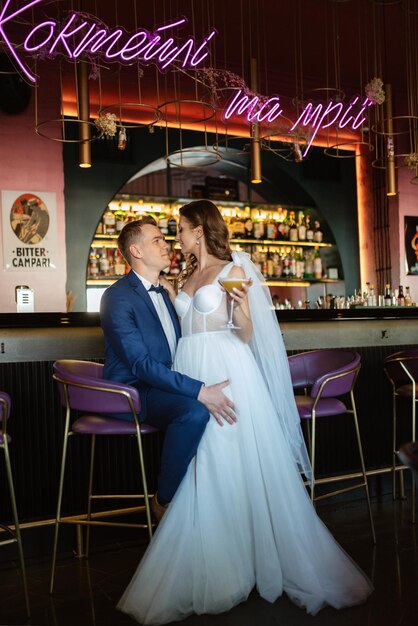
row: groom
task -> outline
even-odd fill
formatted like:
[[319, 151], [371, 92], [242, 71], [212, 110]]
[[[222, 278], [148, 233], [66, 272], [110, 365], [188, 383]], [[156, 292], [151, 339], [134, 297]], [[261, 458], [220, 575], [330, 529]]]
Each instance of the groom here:
[[140, 420], [154, 426], [166, 429], [159, 480], [158, 491], [151, 504], [154, 514], [158, 520], [162, 517], [185, 473], [189, 463], [195, 454], [211, 413], [229, 423], [236, 422], [233, 403], [221, 391], [230, 383], [226, 381], [207, 387], [202, 382], [171, 370], [181, 326], [166, 291], [159, 284], [159, 273], [169, 265], [168, 246], [154, 219], [149, 216], [127, 224], [120, 233], [118, 240], [119, 250], [132, 268], [130, 272], [107, 289], [103, 294], [100, 313], [105, 342], [105, 360], [104, 377], [138, 387], [141, 400]]

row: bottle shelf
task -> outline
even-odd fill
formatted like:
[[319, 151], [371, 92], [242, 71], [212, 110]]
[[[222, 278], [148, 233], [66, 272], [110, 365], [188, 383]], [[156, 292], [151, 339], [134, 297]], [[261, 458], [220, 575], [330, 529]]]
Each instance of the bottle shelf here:
[[[329, 247], [333, 247], [334, 244], [321, 242], [321, 243], [306, 241], [295, 241], [274, 239], [230, 239], [230, 243], [234, 245], [245, 244], [249, 245], [270, 246], [274, 246], [278, 247], [282, 246], [299, 247], [317, 247], [321, 248]], [[117, 248], [117, 235], [108, 235], [104, 234], [100, 235], [96, 234], [91, 244], [92, 247], [100, 247]], [[175, 237], [168, 235], [164, 237], [166, 241], [175, 241]]]
[[[327, 268], [340, 267], [338, 252], [329, 229], [320, 230], [321, 217], [315, 208], [305, 207], [279, 206], [275, 204], [249, 203], [233, 200], [216, 202], [228, 227], [231, 249], [249, 252], [252, 259], [266, 277], [264, 283], [270, 287], [293, 287], [306, 288], [317, 283], [337, 283], [337, 279], [322, 278], [310, 278], [323, 272], [328, 277]], [[133, 219], [138, 219], [147, 214], [155, 218], [170, 248], [170, 271], [174, 272], [166, 278], [175, 278], [175, 270], [183, 268], [184, 260], [180, 246], [176, 241], [176, 232], [181, 206], [188, 203], [190, 199], [124, 195], [118, 195], [108, 205], [91, 243], [91, 254], [87, 271], [86, 287], [107, 287], [121, 277], [114, 275], [115, 268], [119, 271], [124, 262], [117, 248], [117, 241], [121, 228]], [[295, 279], [295, 274], [303, 277]]]
[[[300, 279], [294, 278], [290, 279], [274, 278], [265, 278], [265, 284], [271, 287], [307, 287], [313, 284], [320, 283], [336, 283], [340, 281], [334, 279]], [[94, 278], [90, 277], [86, 279], [86, 284], [89, 287], [94, 287], [109, 286], [122, 277], [118, 276], [112, 277], [105, 277]], [[173, 280], [177, 277], [173, 276], [165, 275], [168, 280]]]

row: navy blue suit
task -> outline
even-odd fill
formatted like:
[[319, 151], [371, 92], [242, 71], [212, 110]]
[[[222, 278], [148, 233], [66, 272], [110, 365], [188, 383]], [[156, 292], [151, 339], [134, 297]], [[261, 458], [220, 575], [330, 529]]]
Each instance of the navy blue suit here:
[[[170, 501], [186, 471], [188, 464], [195, 454], [209, 417], [209, 412], [197, 398], [203, 383], [171, 370], [172, 359], [168, 342], [154, 305], [147, 291], [134, 272], [130, 272], [107, 289], [103, 294], [100, 313], [105, 342], [105, 360], [104, 377], [138, 387], [141, 399], [140, 420], [159, 427], [166, 428], [158, 490], [161, 500]], [[180, 335], [180, 326], [174, 309], [165, 291], [163, 296], [174, 325], [177, 339]]]

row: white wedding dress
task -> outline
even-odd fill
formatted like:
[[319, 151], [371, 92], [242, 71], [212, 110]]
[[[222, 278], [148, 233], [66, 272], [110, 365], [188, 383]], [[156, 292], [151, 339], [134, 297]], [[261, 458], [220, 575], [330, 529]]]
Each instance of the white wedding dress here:
[[[299, 606], [314, 614], [327, 605], [339, 608], [362, 603], [372, 591], [372, 584], [337, 543], [315, 512], [285, 438], [280, 421], [265, 382], [249, 346], [243, 343], [235, 333], [224, 329], [227, 318], [226, 294], [218, 286], [218, 276], [212, 284], [200, 288], [192, 299], [183, 291], [176, 297], [176, 309], [182, 321], [182, 335], [177, 350], [174, 369], [203, 381], [208, 385], [229, 379], [230, 385], [226, 390], [235, 404], [238, 422], [222, 427], [211, 417], [193, 461], [118, 606], [142, 624], [161, 624], [182, 619], [193, 613], [221, 613], [246, 600], [254, 586], [263, 598], [272, 603], [284, 592]], [[224, 267], [221, 273], [226, 276], [232, 265]], [[276, 383], [280, 388], [280, 372]]]

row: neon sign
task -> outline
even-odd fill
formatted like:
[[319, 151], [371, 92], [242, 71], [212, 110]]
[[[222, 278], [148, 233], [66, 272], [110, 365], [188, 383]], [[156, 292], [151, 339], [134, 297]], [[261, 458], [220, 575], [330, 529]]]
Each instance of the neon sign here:
[[[101, 62], [116, 62], [122, 64], [139, 63], [145, 65], [153, 63], [163, 72], [171, 67], [194, 69], [209, 57], [208, 44], [216, 34], [216, 30], [212, 29], [200, 42], [191, 36], [183, 39], [173, 37], [172, 33], [186, 24], [188, 20], [183, 16], [150, 32], [142, 28], [131, 33], [120, 27], [109, 28], [97, 17], [82, 12], [70, 11], [63, 23], [49, 18], [30, 27], [20, 43], [11, 42], [7, 31], [15, 18], [45, 0], [28, 0], [23, 7], [12, 9], [12, 0], [6, 0], [0, 14], [0, 37], [22, 72], [34, 84], [37, 79], [21, 57], [22, 52], [43, 58], [53, 58], [59, 55], [70, 61], [76, 62], [83, 57], [93, 62], [97, 59]], [[347, 127], [356, 131], [367, 119], [367, 110], [374, 102], [357, 96], [348, 103], [330, 100], [325, 103], [308, 102], [288, 132], [292, 133], [299, 127], [308, 128], [308, 139], [302, 155], [307, 154], [318, 132], [333, 125], [341, 129]], [[272, 123], [284, 113], [278, 96], [267, 98], [250, 93], [245, 89], [237, 88], [228, 102], [223, 116], [226, 121], [232, 116], [244, 118], [249, 124]]]
[[[310, 131], [309, 140], [303, 152], [303, 157], [307, 154], [319, 130], [328, 128], [334, 124], [340, 129], [348, 127], [355, 131], [367, 120], [366, 110], [374, 103], [366, 97], [363, 101], [357, 96], [347, 103], [330, 100], [325, 104], [308, 102], [297, 120], [289, 130], [289, 134], [296, 130], [298, 126], [309, 127]], [[264, 98], [254, 95], [249, 95], [242, 90], [238, 90], [230, 99], [224, 113], [224, 117], [227, 121], [232, 115], [239, 117], [245, 116], [249, 123], [273, 122], [284, 112], [280, 107], [279, 97]]]
[[[161, 70], [165, 70], [176, 62], [176, 66], [193, 68], [201, 64], [209, 55], [207, 44], [217, 34], [213, 28], [200, 43], [192, 37], [176, 42], [174, 38], [168, 35], [167, 30], [179, 28], [188, 22], [184, 17], [155, 29], [152, 33], [142, 28], [132, 34], [119, 27], [109, 28], [95, 17], [86, 13], [70, 12], [64, 24], [48, 19], [32, 27], [21, 45], [27, 53], [50, 57], [61, 55], [74, 62], [83, 57], [93, 60], [96, 56], [109, 62], [129, 63], [138, 62], [144, 64], [154, 63]], [[27, 78], [35, 84], [36, 78], [18, 54], [20, 45], [16, 46], [11, 42], [5, 30], [5, 26], [23, 12], [44, 0], [32, 0], [23, 7], [8, 13], [12, 0], [7, 0], [0, 15], [0, 34], [9, 51]]]

